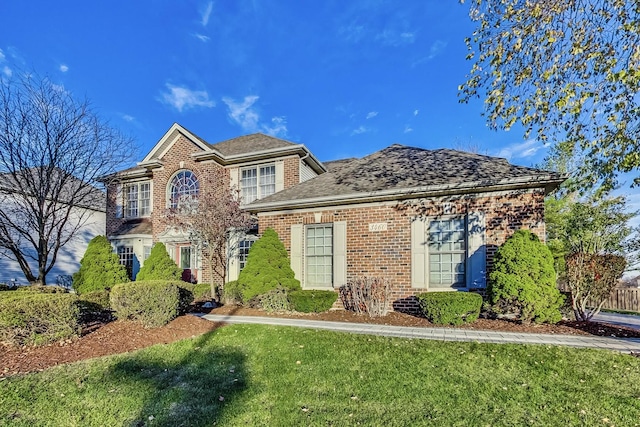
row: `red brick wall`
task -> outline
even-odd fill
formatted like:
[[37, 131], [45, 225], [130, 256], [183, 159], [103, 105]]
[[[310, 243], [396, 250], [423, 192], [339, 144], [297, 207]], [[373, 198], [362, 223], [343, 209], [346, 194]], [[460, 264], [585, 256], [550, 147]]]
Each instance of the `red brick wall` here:
[[[266, 214], [259, 216], [259, 228], [260, 232], [270, 227], [276, 231], [289, 252], [291, 247], [290, 228], [292, 224], [303, 224], [316, 223], [314, 214], [321, 212], [321, 222], [347, 221], [347, 279], [350, 280], [358, 276], [373, 276], [389, 278], [393, 283], [392, 299], [396, 302], [395, 309], [412, 306], [414, 301], [401, 302], [424, 289], [411, 287], [411, 218], [419, 214], [433, 217], [443, 215], [445, 204], [439, 200], [424, 200], [417, 204], [393, 205], [374, 205], [351, 208], [331, 209], [319, 209], [313, 212], [301, 212]], [[496, 249], [517, 229], [527, 228], [544, 240], [544, 195], [542, 190], [534, 193], [502, 195], [452, 199], [446, 201], [448, 211], [461, 215], [471, 212], [485, 212], [487, 256], [487, 267], [491, 266]], [[369, 223], [387, 223], [387, 231], [369, 232]]]

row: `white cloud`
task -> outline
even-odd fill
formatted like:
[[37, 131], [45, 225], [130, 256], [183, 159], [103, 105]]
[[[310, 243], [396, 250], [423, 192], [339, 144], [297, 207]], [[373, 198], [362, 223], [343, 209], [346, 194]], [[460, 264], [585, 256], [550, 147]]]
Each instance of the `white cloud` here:
[[122, 119], [128, 122], [132, 122], [136, 119], [132, 116], [127, 114], [123, 114], [122, 117]]
[[413, 113], [414, 117], [418, 115], [419, 114], [419, 110], [417, 108]]
[[228, 96], [222, 99], [229, 109], [229, 117], [246, 132], [262, 132], [270, 135], [283, 137], [287, 135], [286, 117], [282, 116], [276, 116], [271, 119], [271, 123], [267, 124], [261, 123], [258, 111], [254, 108], [254, 104], [258, 101], [259, 96], [255, 95], [244, 96], [243, 101], [236, 101]]
[[370, 131], [370, 129], [364, 126], [359, 126], [359, 127], [355, 129], [351, 132], [351, 136], [360, 134], [365, 133]]
[[169, 92], [162, 93], [159, 100], [175, 108], [180, 112], [186, 109], [197, 107], [203, 107], [210, 108], [215, 106], [215, 102], [209, 99], [209, 94], [205, 91], [192, 90], [185, 87], [177, 86], [167, 83], [166, 86]]
[[391, 46], [399, 46], [413, 43], [415, 40], [415, 33], [406, 31], [400, 32], [388, 29], [386, 29], [376, 35], [375, 39], [379, 41], [384, 45]]
[[544, 148], [544, 145], [535, 139], [530, 139], [521, 143], [515, 143], [505, 146], [495, 155], [505, 158], [509, 160], [513, 158], [526, 158], [534, 156], [538, 151]]
[[11, 77], [12, 75], [12, 70], [8, 66], [4, 66], [2, 70], [2, 73], [7, 77]]
[[206, 4], [206, 5], [204, 9], [201, 13], [201, 23], [204, 28], [208, 25], [209, 19], [213, 9], [213, 2], [211, 1]]
[[4, 62], [6, 58], [2, 49], [0, 49], [0, 62]]
[[196, 33], [195, 32], [194, 36], [203, 42], [208, 42], [210, 39], [211, 38], [207, 36], [202, 34]]
[[366, 116], [366, 119], [370, 119], [375, 117], [379, 114], [378, 113], [377, 111], [371, 111], [373, 112], [369, 112]]
[[65, 64], [61, 64], [59, 67], [59, 69], [61, 72], [66, 73], [69, 69], [69, 67]]
[[409, 133], [413, 131], [413, 128], [410, 127], [410, 125], [405, 125], [404, 134]]
[[437, 56], [446, 48], [447, 44], [446, 42], [440, 40], [436, 40], [430, 47], [429, 54], [427, 58], [427, 59], [431, 60]]

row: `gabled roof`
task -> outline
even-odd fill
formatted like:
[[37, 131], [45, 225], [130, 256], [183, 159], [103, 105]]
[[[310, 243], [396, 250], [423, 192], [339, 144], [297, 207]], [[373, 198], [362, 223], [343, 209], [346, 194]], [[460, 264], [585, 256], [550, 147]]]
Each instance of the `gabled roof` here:
[[211, 147], [217, 150], [225, 156], [230, 156], [239, 155], [256, 152], [276, 149], [280, 148], [295, 147], [298, 145], [288, 141], [260, 133], [255, 133], [226, 140], [212, 145]]
[[362, 158], [329, 163], [327, 172], [295, 186], [254, 202], [246, 207], [251, 211], [259, 211], [298, 207], [308, 207], [334, 204], [419, 197], [430, 195], [459, 194], [497, 189], [518, 188], [553, 188], [564, 180], [560, 174], [511, 164], [505, 159], [447, 149], [429, 150], [396, 144]]
[[168, 151], [181, 134], [185, 136], [193, 143], [202, 150], [206, 151], [211, 149], [211, 145], [204, 140], [177, 123], [174, 123], [155, 145], [139, 164], [142, 165], [149, 164], [160, 159], [164, 153]]

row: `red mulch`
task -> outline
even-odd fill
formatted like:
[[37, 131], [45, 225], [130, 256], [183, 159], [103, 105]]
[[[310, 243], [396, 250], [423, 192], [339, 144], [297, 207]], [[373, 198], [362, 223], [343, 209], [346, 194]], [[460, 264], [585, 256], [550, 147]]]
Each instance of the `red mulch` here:
[[[137, 323], [125, 321], [97, 322], [88, 325], [80, 338], [39, 347], [28, 346], [17, 348], [0, 344], [0, 378], [17, 374], [38, 371], [57, 365], [102, 356], [132, 351], [156, 344], [165, 344], [199, 335], [215, 329], [221, 325], [193, 316], [181, 316], [162, 328], [146, 329]], [[596, 322], [561, 322], [555, 325], [525, 325], [510, 321], [500, 320], [479, 319], [472, 324], [461, 326], [461, 328], [514, 332], [554, 334], [611, 336], [630, 338], [640, 338], [640, 331]], [[211, 314], [230, 314], [250, 316], [269, 316], [345, 322], [368, 323], [418, 327], [434, 327], [427, 319], [408, 314], [393, 312], [383, 318], [372, 318], [345, 311], [332, 311], [324, 313], [304, 314], [269, 314], [257, 309], [225, 306], [211, 310]]]

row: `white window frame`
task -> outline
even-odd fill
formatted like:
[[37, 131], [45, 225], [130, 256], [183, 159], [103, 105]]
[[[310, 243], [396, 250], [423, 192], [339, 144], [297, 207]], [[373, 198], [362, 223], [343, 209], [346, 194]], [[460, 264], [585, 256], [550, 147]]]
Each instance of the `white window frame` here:
[[238, 242], [237, 253], [238, 269], [238, 273], [242, 271], [246, 265], [247, 260], [249, 251], [257, 239], [253, 238], [246, 237]]
[[[151, 213], [151, 204], [152, 194], [151, 181], [143, 181], [124, 185], [124, 190], [122, 193], [123, 198], [124, 214], [125, 218], [134, 218], [149, 217]], [[147, 188], [147, 191], [143, 190], [143, 186]]]
[[[168, 181], [166, 190], [167, 206], [168, 208], [175, 209], [180, 207], [181, 202], [193, 200], [197, 199], [200, 191], [200, 181], [196, 174], [192, 170], [186, 169], [181, 169], [172, 175]], [[192, 182], [189, 189], [186, 192], [178, 193], [175, 201], [173, 197], [173, 187], [176, 186], [174, 182], [180, 174], [185, 174], [190, 173]]]
[[[275, 163], [269, 163], [240, 168], [239, 178], [240, 188], [242, 199], [242, 204], [248, 204], [256, 200], [269, 196], [277, 191], [277, 169]], [[271, 169], [272, 173], [266, 173], [267, 169]], [[245, 177], [245, 175], [252, 174]]]
[[[429, 289], [438, 290], [458, 290], [467, 288], [467, 266], [469, 238], [466, 216], [446, 216], [446, 217], [435, 219], [430, 219], [426, 225], [425, 234], [425, 239], [427, 247], [427, 254], [426, 258], [427, 266], [427, 282]], [[462, 232], [463, 237], [462, 240], [444, 240], [440, 239], [434, 243], [432, 230], [433, 224], [440, 223], [450, 222], [452, 221], [457, 221], [461, 222], [461, 228], [457, 229], [451, 229], [444, 231], [438, 231], [434, 234], [443, 233], [458, 233]], [[432, 269], [435, 264], [442, 266], [449, 264], [449, 271], [443, 270], [438, 271], [439, 275], [446, 274], [450, 274], [454, 277], [451, 282], [447, 281], [432, 281], [432, 275], [434, 272]], [[456, 264], [462, 266], [462, 272], [454, 271], [456, 265], [452, 258], [461, 256], [461, 260]], [[435, 246], [444, 244], [449, 245], [448, 249], [442, 250], [434, 250]], [[442, 261], [442, 256], [450, 256], [450, 261]], [[462, 248], [454, 248], [456, 243], [462, 243]], [[455, 280], [455, 276], [461, 274], [462, 278], [458, 281]], [[434, 261], [433, 256], [440, 256], [440, 261]], [[445, 234], [444, 237], [450, 237]]]
[[[334, 245], [335, 240], [334, 223], [322, 223], [318, 224], [310, 224], [305, 226], [304, 231], [304, 238], [303, 242], [304, 252], [304, 264], [305, 288], [332, 288], [334, 280], [334, 254], [335, 250]], [[331, 234], [330, 238], [331, 240], [328, 246], [323, 242], [322, 248], [330, 248], [328, 255], [324, 249], [321, 254], [311, 253], [309, 242], [310, 234], [310, 230], [321, 230], [319, 229], [330, 230]], [[325, 263], [320, 266], [327, 268], [330, 272], [328, 281], [325, 280], [320, 282], [312, 280], [310, 261], [313, 259], [324, 259]], [[318, 273], [314, 273], [314, 277], [318, 278]], [[327, 236], [323, 235], [323, 241]], [[329, 261], [328, 265], [325, 260]], [[314, 248], [319, 248], [314, 245]], [[316, 263], [315, 267], [319, 266]]]

